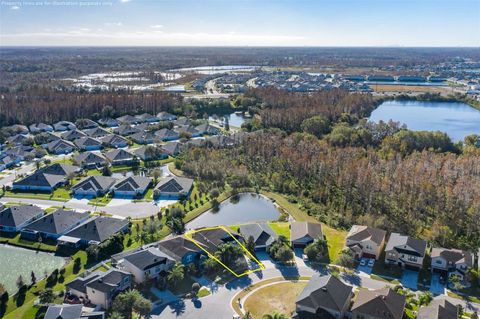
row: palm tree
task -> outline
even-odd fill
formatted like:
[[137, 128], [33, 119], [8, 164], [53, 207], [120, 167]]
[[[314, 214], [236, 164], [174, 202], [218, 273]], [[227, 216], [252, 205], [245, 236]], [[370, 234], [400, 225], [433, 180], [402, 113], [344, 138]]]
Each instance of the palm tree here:
[[181, 263], [177, 262], [172, 268], [169, 272], [167, 276], [167, 280], [173, 285], [176, 285], [179, 281], [183, 280], [184, 276], [184, 267]]
[[288, 317], [286, 315], [278, 313], [279, 312], [275, 312], [271, 314], [267, 314], [262, 317], [262, 319], [288, 319]]

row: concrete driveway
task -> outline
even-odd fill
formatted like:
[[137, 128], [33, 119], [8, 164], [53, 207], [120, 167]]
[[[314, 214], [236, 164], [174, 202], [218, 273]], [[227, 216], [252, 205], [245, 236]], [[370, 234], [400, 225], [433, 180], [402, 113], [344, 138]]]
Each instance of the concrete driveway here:
[[402, 276], [401, 280], [401, 284], [405, 287], [410, 289], [414, 291], [415, 291], [419, 288], [417, 286], [419, 273], [416, 271], [405, 269]]
[[430, 292], [435, 295], [440, 295], [445, 293], [445, 290], [446, 286], [440, 282], [440, 274], [434, 273], [432, 275], [430, 288]]
[[373, 267], [369, 267], [368, 264], [369, 259], [367, 258], [363, 258], [364, 261], [365, 259], [365, 265], [363, 266], [359, 264], [356, 269], [357, 272], [360, 273], [367, 275], [370, 275], [372, 273]]

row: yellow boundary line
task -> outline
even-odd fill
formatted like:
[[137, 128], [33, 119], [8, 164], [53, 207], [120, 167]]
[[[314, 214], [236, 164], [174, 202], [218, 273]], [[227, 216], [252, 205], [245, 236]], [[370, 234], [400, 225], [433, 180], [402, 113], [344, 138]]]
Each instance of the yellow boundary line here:
[[[185, 234], [185, 237], [192, 242], [198, 247], [202, 250], [207, 253], [208, 256], [216, 261], [220, 264], [226, 269], [230, 272], [237, 277], [241, 277], [245, 275], [260, 271], [265, 269], [265, 267], [256, 257], [252, 255], [240, 241], [236, 239], [229, 230], [223, 226], [218, 226], [214, 227], [209, 227], [191, 231]], [[256, 262], [259, 266], [259, 268], [251, 270], [246, 271], [241, 274], [238, 274], [219, 260], [219, 259], [204, 248], [192, 237], [193, 234], [202, 232], [203, 231], [214, 230], [221, 229], [228, 233], [238, 244], [246, 253], [249, 257], [251, 259]]]

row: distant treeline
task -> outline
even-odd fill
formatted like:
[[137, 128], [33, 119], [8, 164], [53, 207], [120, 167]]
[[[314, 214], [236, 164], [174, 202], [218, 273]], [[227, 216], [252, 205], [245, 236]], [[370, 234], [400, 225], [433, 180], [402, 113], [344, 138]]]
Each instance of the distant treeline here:
[[128, 114], [138, 114], [145, 112], [156, 114], [161, 111], [174, 112], [180, 112], [183, 104], [182, 96], [161, 92], [104, 92], [88, 93], [60, 91], [44, 86], [36, 86], [22, 92], [13, 92], [3, 93], [0, 102], [0, 127], [17, 123], [28, 125], [34, 123], [54, 123], [61, 120], [75, 121], [81, 118], [89, 118], [96, 119], [104, 117], [113, 117]]

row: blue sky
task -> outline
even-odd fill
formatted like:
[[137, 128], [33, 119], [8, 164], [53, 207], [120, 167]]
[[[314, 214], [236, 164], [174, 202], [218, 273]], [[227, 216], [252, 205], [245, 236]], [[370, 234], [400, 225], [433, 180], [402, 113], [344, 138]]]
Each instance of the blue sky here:
[[179, 0], [111, 0], [29, 1], [0, 1], [0, 45], [32, 45], [151, 46], [191, 45], [198, 46], [412, 46], [480, 46], [480, 0]]

